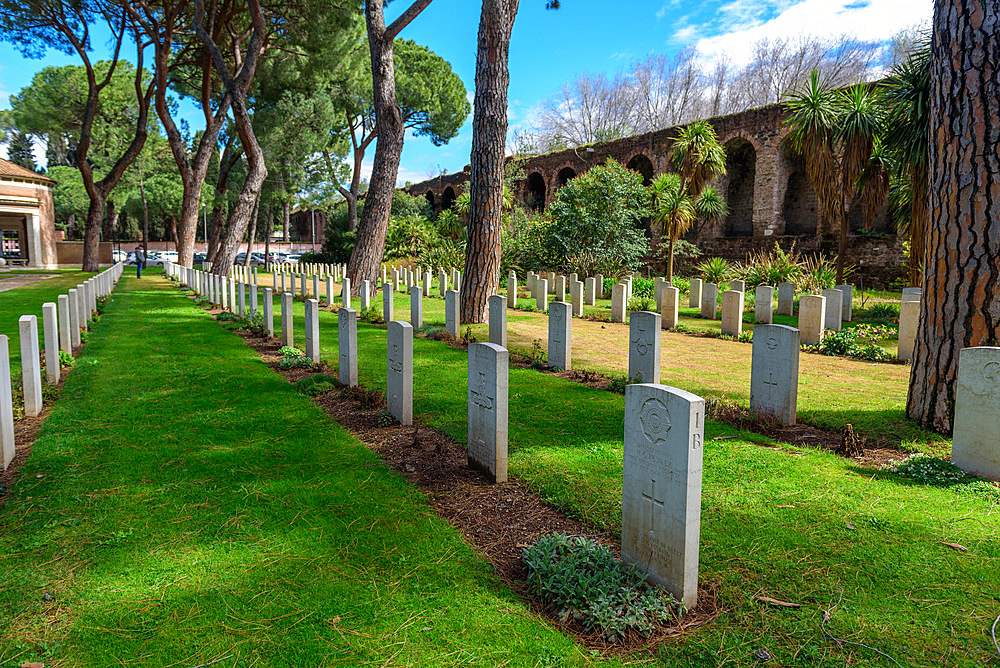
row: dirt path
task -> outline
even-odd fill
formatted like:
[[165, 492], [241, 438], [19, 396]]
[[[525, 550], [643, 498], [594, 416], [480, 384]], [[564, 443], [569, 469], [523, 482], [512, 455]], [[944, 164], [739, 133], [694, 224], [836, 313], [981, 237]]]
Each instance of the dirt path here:
[[0, 292], [17, 288], [54, 277], [58, 274], [20, 274], [6, 275], [0, 274]]

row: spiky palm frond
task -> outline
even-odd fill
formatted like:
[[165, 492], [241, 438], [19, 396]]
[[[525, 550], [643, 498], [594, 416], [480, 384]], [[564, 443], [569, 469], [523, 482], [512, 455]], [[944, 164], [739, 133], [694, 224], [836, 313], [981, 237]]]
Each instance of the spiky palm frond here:
[[729, 213], [729, 208], [726, 202], [717, 189], [712, 186], [706, 186], [701, 192], [694, 202], [694, 207], [697, 217], [706, 220], [715, 222], [724, 219]]
[[783, 102], [790, 112], [785, 122], [789, 127], [789, 136], [793, 147], [805, 160], [806, 171], [821, 206], [823, 217], [828, 220], [839, 221], [843, 216], [843, 201], [841, 185], [841, 176], [837, 167], [834, 146], [834, 141], [840, 109], [838, 93], [823, 80], [817, 70], [812, 70], [809, 79], [789, 94]]
[[879, 115], [878, 95], [873, 87], [867, 84], [857, 84], [839, 92], [838, 121], [835, 132], [835, 138], [843, 147], [844, 185], [849, 188], [855, 185], [868, 164], [872, 153], [874, 140], [881, 133], [882, 125]]
[[714, 128], [707, 120], [698, 120], [680, 128], [668, 158], [672, 168], [680, 175], [685, 182], [688, 190], [693, 196], [697, 196], [705, 185], [717, 176], [726, 173], [726, 159], [725, 150], [719, 142]]
[[884, 137], [888, 148], [898, 154], [900, 173], [907, 171], [911, 165], [926, 164], [928, 157], [928, 142], [930, 106], [930, 40], [928, 35], [907, 60], [894, 66], [889, 77], [880, 89], [887, 111]]
[[670, 173], [663, 173], [656, 177], [650, 187], [653, 196], [652, 215], [653, 222], [657, 225], [657, 232], [661, 235], [665, 234], [674, 240], [683, 235], [695, 220], [696, 214], [693, 202], [682, 179], [678, 174]]
[[883, 142], [876, 137], [873, 141], [873, 145], [868, 163], [860, 176], [856, 187], [860, 190], [861, 204], [863, 212], [863, 226], [866, 231], [871, 231], [876, 212], [886, 201], [890, 188], [890, 176], [894, 170], [892, 155], [886, 148]]

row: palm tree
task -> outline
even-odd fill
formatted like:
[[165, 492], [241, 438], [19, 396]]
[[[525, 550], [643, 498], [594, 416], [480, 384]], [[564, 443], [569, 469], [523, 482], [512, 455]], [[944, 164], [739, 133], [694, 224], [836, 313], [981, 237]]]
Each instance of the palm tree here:
[[843, 283], [849, 217], [855, 208], [865, 199], [868, 208], [874, 203], [884, 201], [887, 186], [883, 156], [872, 154], [881, 128], [875, 89], [868, 84], [858, 84], [843, 90], [834, 89], [813, 69], [808, 80], [784, 101], [790, 112], [785, 122], [791, 127], [789, 135], [797, 152], [804, 157], [806, 170], [821, 207], [824, 217], [836, 224], [839, 231], [839, 245], [836, 263], [836, 282]]
[[686, 233], [696, 219], [718, 220], [728, 214], [728, 208], [716, 189], [706, 185], [696, 197], [692, 197], [681, 176], [674, 173], [663, 173], [658, 176], [650, 186], [653, 197], [652, 209], [653, 213], [654, 236], [659, 237], [665, 234], [668, 240], [667, 269], [666, 280], [673, 281], [673, 258], [675, 242]]
[[698, 196], [706, 184], [718, 176], [726, 173], [726, 157], [724, 148], [719, 143], [715, 130], [708, 121], [698, 120], [680, 128], [668, 158], [672, 169], [680, 176], [686, 186], [687, 191], [694, 197]]
[[930, 123], [930, 40], [927, 36], [905, 61], [894, 66], [890, 76], [881, 89], [882, 98], [888, 109], [885, 133], [885, 145], [895, 158], [895, 182], [902, 190], [896, 189], [894, 200], [907, 202], [908, 207], [895, 209], [902, 212], [895, 220], [897, 232], [909, 238], [908, 270], [911, 286], [919, 286], [920, 282], [928, 220], [929, 177], [928, 168], [928, 136]]

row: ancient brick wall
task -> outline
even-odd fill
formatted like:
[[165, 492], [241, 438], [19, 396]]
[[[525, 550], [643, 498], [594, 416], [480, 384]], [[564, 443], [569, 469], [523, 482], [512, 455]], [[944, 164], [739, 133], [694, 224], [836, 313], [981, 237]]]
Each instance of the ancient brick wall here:
[[[799, 248], [829, 249], [828, 254], [836, 254], [836, 231], [820, 214], [817, 198], [806, 175], [802, 159], [791, 148], [784, 122], [786, 115], [782, 105], [772, 105], [709, 119], [727, 152], [727, 174], [720, 176], [715, 184], [729, 205], [730, 214], [724, 221], [700, 225], [695, 241], [707, 254], [742, 260], [748, 248], [769, 247], [779, 238], [797, 241]], [[668, 156], [678, 129], [673, 127], [609, 142], [531, 157], [525, 165], [526, 180], [520, 184], [518, 195], [526, 205], [536, 208], [547, 207], [565, 182], [610, 158], [641, 173], [648, 183], [654, 174], [668, 170]], [[870, 237], [852, 235], [849, 244], [853, 262], [872, 280], [888, 282], [898, 274], [903, 258], [899, 243], [876, 242]], [[438, 211], [449, 206], [469, 178], [467, 166], [464, 172], [440, 177], [410, 186], [409, 194], [426, 197]], [[890, 232], [884, 207], [876, 215], [874, 229], [880, 232]], [[851, 221], [851, 230], [860, 231], [862, 215], [857, 210]]]

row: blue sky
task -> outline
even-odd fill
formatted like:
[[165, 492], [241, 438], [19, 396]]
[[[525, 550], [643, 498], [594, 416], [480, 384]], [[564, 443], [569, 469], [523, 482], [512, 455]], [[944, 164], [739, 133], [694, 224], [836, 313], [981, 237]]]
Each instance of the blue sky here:
[[[632, 60], [654, 51], [670, 55], [693, 43], [707, 60], [725, 55], [738, 65], [747, 58], [751, 44], [762, 38], [810, 34], [827, 38], [847, 34], [866, 40], [884, 41], [902, 29], [930, 20], [933, 0], [673, 0], [563, 0], [560, 11], [545, 10], [545, 0], [521, 0], [510, 48], [509, 118], [512, 131], [529, 127], [540, 100], [554, 92], [560, 84], [583, 70], [614, 73]], [[450, 62], [472, 97], [480, 3], [467, 0], [435, 0], [399, 35], [425, 45]], [[407, 136], [398, 180], [421, 181], [440, 170], [459, 171], [468, 163], [471, 144], [471, 115], [458, 136], [445, 146], [436, 147], [424, 138]], [[26, 60], [10, 44], [0, 44], [0, 108], [9, 108], [8, 96], [29, 83], [34, 73], [48, 65], [75, 64], [77, 59], [50, 51], [42, 60]], [[411, 3], [407, 0], [394, 0], [385, 11], [388, 23]], [[200, 114], [192, 108], [186, 114], [196, 128]], [[367, 175], [374, 150], [370, 148], [365, 165]], [[107, 50], [97, 44], [98, 58]]]

